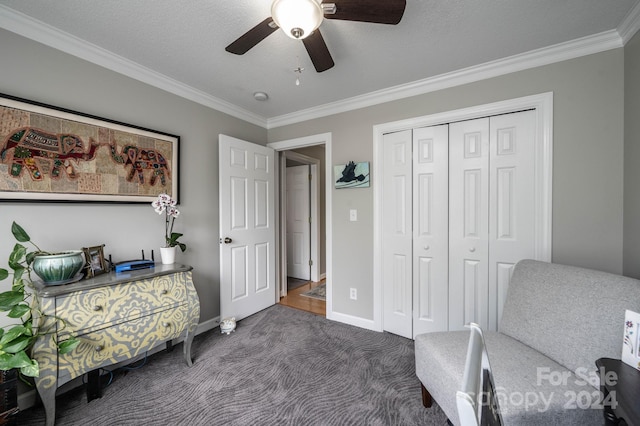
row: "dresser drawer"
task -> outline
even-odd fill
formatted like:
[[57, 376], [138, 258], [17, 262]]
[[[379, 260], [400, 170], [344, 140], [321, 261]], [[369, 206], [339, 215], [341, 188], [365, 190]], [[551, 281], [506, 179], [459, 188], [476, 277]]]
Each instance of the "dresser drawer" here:
[[187, 298], [185, 285], [174, 277], [168, 276], [162, 276], [151, 279], [97, 288], [85, 291], [72, 293], [66, 296], [57, 298], [56, 303], [56, 316], [65, 319], [66, 326], [61, 328], [58, 333], [62, 338], [70, 332], [82, 334], [117, 323], [138, 318], [185, 303]]
[[165, 341], [179, 337], [186, 327], [185, 320], [188, 316], [188, 305], [181, 305], [174, 308], [142, 317], [83, 335], [78, 337], [80, 343], [72, 352], [58, 356], [58, 375], [62, 382], [65, 382], [94, 369], [114, 364], [137, 356]]

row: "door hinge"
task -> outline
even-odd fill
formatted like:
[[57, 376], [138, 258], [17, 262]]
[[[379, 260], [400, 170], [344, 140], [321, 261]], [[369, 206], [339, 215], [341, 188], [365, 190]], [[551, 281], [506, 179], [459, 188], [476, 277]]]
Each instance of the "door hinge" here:
[[313, 262], [310, 258], [309, 262], [309, 266], [312, 266], [313, 264]]
[[309, 223], [312, 223], [312, 217], [309, 217]]
[[309, 176], [309, 179], [311, 182], [312, 178], [312, 174], [307, 175]]

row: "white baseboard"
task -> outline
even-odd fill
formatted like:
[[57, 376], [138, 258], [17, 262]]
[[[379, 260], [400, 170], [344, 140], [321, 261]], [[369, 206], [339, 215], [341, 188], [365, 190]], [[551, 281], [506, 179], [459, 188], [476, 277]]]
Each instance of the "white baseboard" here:
[[17, 397], [18, 406], [21, 411], [31, 407], [35, 405], [36, 399], [36, 389], [32, 389], [26, 392], [19, 393]]
[[343, 323], [370, 330], [380, 332], [381, 330], [377, 329], [373, 320], [369, 320], [345, 314], [339, 313], [334, 311], [327, 317], [328, 319]]
[[[31, 389], [25, 392], [20, 392], [17, 397], [19, 410], [24, 410], [34, 406], [36, 404], [37, 394], [36, 389]], [[219, 324], [220, 318], [218, 316], [198, 324], [195, 333], [197, 335], [211, 330], [220, 325]], [[67, 391], [82, 385], [81, 376], [64, 385]], [[109, 367], [115, 369], [121, 366], [133, 363], [145, 356], [144, 354], [137, 357], [118, 364], [115, 364]], [[159, 345], [147, 352], [146, 355], [152, 355], [165, 349], [165, 345]], [[173, 340], [173, 343], [176, 344], [184, 341], [184, 334], [178, 338]]]
[[196, 329], [195, 335], [198, 335], [219, 326], [220, 321], [220, 317], [218, 316], [198, 324], [197, 328]]

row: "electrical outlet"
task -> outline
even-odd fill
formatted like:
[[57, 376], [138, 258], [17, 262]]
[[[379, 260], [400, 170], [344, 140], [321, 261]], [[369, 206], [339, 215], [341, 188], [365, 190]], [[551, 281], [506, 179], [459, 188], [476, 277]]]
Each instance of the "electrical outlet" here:
[[350, 221], [357, 221], [357, 210], [355, 209], [351, 209], [350, 212]]
[[357, 289], [355, 288], [350, 288], [350, 299], [355, 300], [357, 300]]

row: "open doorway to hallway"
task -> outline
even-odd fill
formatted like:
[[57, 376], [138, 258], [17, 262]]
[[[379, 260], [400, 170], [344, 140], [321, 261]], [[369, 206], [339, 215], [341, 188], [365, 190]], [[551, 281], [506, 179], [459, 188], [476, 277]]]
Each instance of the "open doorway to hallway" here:
[[[323, 279], [319, 282], [307, 281], [303, 281], [301, 285], [288, 291], [287, 295], [281, 298], [279, 302], [280, 304], [309, 312], [315, 314], [325, 316], [326, 312], [326, 301], [317, 297], [317, 293], [324, 294], [326, 300], [326, 288], [325, 279]], [[324, 287], [325, 291], [321, 291]]]
[[281, 282], [280, 304], [289, 306], [324, 316], [326, 312], [326, 294], [325, 271], [326, 254], [325, 197], [325, 149], [324, 144], [280, 151], [280, 212], [281, 216], [280, 243], [281, 269], [286, 278], [286, 284]]

